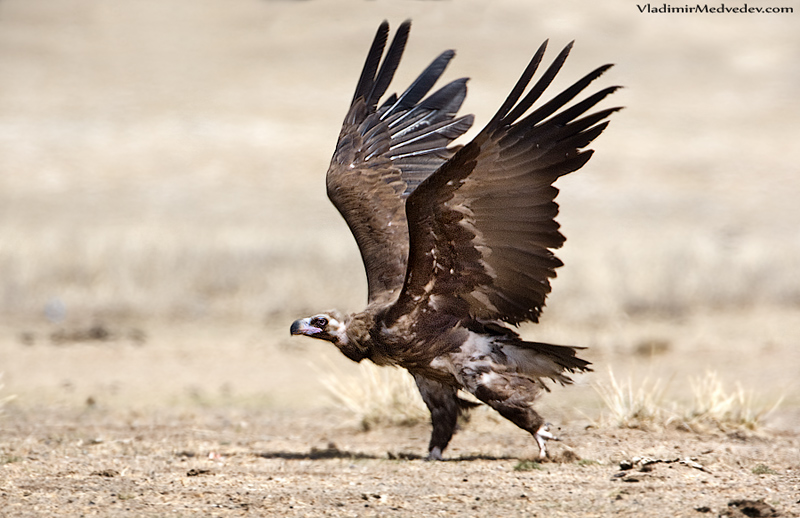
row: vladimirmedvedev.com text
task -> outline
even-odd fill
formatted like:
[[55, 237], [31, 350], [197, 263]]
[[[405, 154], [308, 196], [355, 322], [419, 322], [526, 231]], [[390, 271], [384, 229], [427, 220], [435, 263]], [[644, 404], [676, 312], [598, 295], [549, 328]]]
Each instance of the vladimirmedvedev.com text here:
[[709, 4], [700, 4], [677, 6], [665, 3], [661, 4], [648, 4], [636, 4], [640, 13], [659, 13], [663, 14], [667, 13], [672, 14], [679, 13], [738, 14], [787, 14], [795, 12], [793, 7], [772, 7], [752, 6], [747, 4], [736, 6], [730, 6], [723, 3], [715, 5]]

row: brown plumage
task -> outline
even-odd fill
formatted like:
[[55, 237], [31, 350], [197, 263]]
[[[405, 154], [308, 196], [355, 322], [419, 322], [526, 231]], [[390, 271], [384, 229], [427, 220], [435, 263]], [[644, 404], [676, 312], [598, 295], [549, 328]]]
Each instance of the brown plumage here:
[[579, 348], [524, 341], [506, 324], [537, 322], [560, 261], [552, 252], [565, 242], [554, 219], [557, 214], [555, 179], [583, 167], [593, 152], [584, 148], [606, 128], [608, 118], [618, 107], [585, 114], [618, 87], [609, 87], [566, 106], [611, 65], [599, 67], [550, 100], [534, 107], [565, 61], [573, 44], [567, 46], [523, 97], [524, 92], [542, 61], [547, 41], [538, 50], [507, 99], [484, 129], [464, 147], [449, 146], [473, 124], [472, 115], [456, 117], [466, 94], [466, 79], [458, 79], [428, 95], [454, 53], [448, 50], [437, 57], [402, 95], [391, 95], [378, 106], [391, 81], [407, 41], [411, 22], [403, 22], [381, 63], [389, 29], [386, 21], [380, 26], [368, 54], [327, 175], [328, 195], [348, 224], [358, 244], [367, 273], [369, 306], [362, 312], [345, 316], [334, 311], [295, 321], [290, 332], [330, 341], [355, 362], [368, 359], [379, 365], [400, 365], [411, 372], [431, 413], [433, 428], [428, 457], [438, 460], [454, 432], [457, 418], [470, 405], [458, 397], [458, 390], [466, 390], [535, 437], [542, 457], [546, 454], [545, 440], [554, 438], [531, 405], [548, 378], [564, 384], [572, 382], [565, 372], [587, 371], [589, 363], [575, 356]]

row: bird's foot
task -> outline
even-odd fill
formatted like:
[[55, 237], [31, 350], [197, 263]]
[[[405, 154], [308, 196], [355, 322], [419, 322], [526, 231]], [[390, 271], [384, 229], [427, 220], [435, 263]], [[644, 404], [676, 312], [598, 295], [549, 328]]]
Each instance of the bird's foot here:
[[443, 459], [442, 455], [442, 451], [439, 447], [435, 447], [430, 450], [429, 455], [424, 459], [427, 461], [442, 461]]
[[539, 458], [543, 459], [547, 457], [546, 445], [546, 441], [549, 440], [559, 441], [560, 439], [549, 432], [549, 423], [545, 423], [533, 434], [536, 441], [539, 447]]

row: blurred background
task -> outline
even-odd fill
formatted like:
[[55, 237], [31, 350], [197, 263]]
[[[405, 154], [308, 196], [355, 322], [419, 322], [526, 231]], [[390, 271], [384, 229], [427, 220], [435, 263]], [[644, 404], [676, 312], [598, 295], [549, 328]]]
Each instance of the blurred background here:
[[[573, 38], [577, 42], [552, 91], [565, 86], [600, 64], [617, 63], [595, 86], [624, 85], [604, 106], [626, 105], [592, 146], [597, 152], [583, 171], [559, 180], [562, 227], [569, 240], [559, 254], [564, 261], [544, 315], [543, 337], [595, 347], [596, 355], [666, 348], [687, 358], [699, 349], [716, 353], [708, 364], [738, 364], [760, 384], [784, 386], [800, 339], [800, 127], [800, 37], [796, 14], [663, 14], [642, 12], [634, 0], [597, 2], [510, 0], [394, 1], [138, 0], [132, 3], [97, 0], [0, 0], [0, 361], [9, 389], [24, 392], [33, 372], [41, 373], [40, 389], [55, 395], [64, 381], [80, 383], [59, 369], [85, 364], [87, 355], [40, 348], [41, 343], [93, 338], [92, 331], [138, 343], [184, 344], [173, 360], [182, 366], [207, 349], [203, 372], [218, 371], [220, 357], [264, 350], [288, 357], [288, 325], [294, 318], [332, 307], [359, 311], [367, 297], [364, 273], [355, 243], [325, 194], [324, 175], [369, 44], [379, 23], [388, 18], [393, 28], [408, 17], [414, 21], [408, 47], [390, 91], [402, 91], [439, 52], [450, 47], [458, 51], [444, 78], [472, 77], [463, 112], [477, 115], [472, 134], [490, 119], [543, 39], [550, 38], [549, 60]], [[91, 359], [142, 365], [123, 386], [133, 387], [163, 359], [134, 352], [105, 354], [92, 349]], [[246, 363], [221, 376], [218, 385], [263, 389], [263, 372], [244, 375]], [[322, 349], [303, 341], [297, 348], [313, 359]], [[165, 366], [158, 379], [174, 377]], [[41, 360], [60, 355], [61, 363]]]

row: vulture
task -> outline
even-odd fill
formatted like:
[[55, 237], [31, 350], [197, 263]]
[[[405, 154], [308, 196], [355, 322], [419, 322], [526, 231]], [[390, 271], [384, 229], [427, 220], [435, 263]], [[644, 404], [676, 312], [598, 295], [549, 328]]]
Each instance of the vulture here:
[[523, 340], [513, 328], [524, 322], [537, 322], [561, 261], [552, 253], [566, 241], [554, 219], [558, 212], [556, 179], [584, 166], [594, 151], [585, 148], [608, 126], [608, 117], [619, 108], [590, 111], [618, 87], [606, 87], [576, 102], [572, 101], [612, 65], [600, 66], [548, 100], [538, 102], [567, 59], [573, 43], [568, 44], [528, 90], [543, 58], [548, 41], [544, 41], [495, 115], [471, 141], [460, 147], [450, 143], [471, 128], [473, 115], [457, 115], [466, 95], [467, 78], [457, 79], [430, 93], [455, 53], [447, 49], [432, 61], [402, 94], [384, 97], [402, 56], [410, 30], [410, 20], [400, 25], [384, 57], [390, 26], [384, 20], [372, 42], [326, 176], [327, 196], [344, 218], [357, 242], [368, 280], [368, 302], [365, 310], [350, 315], [332, 310], [292, 322], [291, 335], [303, 335], [331, 342], [349, 359], [409, 370], [431, 415], [432, 430], [427, 459], [440, 460], [456, 429], [458, 416], [476, 404], [459, 397], [459, 391], [467, 392], [534, 436], [541, 457], [546, 457], [546, 440], [557, 439], [532, 405], [548, 379], [563, 385], [572, 383], [568, 374], [590, 370], [590, 363], [575, 354], [581, 348]]

